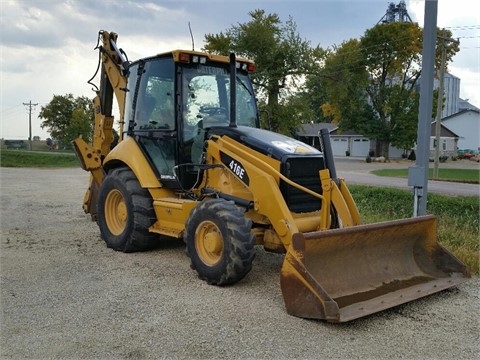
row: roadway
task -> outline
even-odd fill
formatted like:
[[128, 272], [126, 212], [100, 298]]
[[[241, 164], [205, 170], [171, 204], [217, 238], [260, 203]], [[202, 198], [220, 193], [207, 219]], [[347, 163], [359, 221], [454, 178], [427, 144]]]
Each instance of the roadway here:
[[[403, 160], [394, 161], [386, 163], [366, 163], [363, 158], [337, 157], [335, 161], [337, 176], [344, 178], [347, 184], [357, 184], [375, 186], [391, 187], [406, 190], [413, 189], [407, 184], [408, 178], [402, 178], [378, 176], [370, 172], [377, 169], [406, 169], [415, 165], [414, 162]], [[428, 192], [446, 195], [457, 196], [480, 196], [480, 185], [463, 183], [430, 180], [428, 183]], [[480, 164], [469, 160], [460, 160], [456, 161], [448, 161], [439, 165], [440, 168], [476, 169], [480, 172]], [[429, 165], [433, 167], [433, 163]]]

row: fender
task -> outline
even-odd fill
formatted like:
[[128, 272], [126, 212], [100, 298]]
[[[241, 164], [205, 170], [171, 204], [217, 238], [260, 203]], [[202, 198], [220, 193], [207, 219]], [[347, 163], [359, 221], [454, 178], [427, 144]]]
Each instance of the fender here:
[[128, 136], [111, 150], [104, 160], [103, 166], [106, 171], [118, 167], [119, 163], [127, 165], [134, 173], [143, 188], [159, 188], [163, 186], [158, 179], [134, 138]]

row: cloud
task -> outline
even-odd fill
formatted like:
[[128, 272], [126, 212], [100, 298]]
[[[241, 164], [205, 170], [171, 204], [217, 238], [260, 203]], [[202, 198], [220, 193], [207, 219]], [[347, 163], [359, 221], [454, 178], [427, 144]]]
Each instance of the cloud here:
[[[462, 25], [475, 24], [479, 24], [479, 16], [477, 12], [472, 10], [477, 8], [478, 0], [439, 0], [437, 8], [437, 26], [441, 28], [444, 27], [449, 27]], [[411, 0], [406, 2], [408, 11], [413, 20], [419, 23], [423, 28], [425, 4], [425, 0]], [[469, 13], [468, 9], [472, 9]]]
[[127, 34], [131, 36], [140, 36], [150, 33], [148, 35], [168, 38], [170, 32], [175, 31], [180, 21], [186, 21], [186, 12], [182, 9], [169, 9], [154, 2], [144, 1], [112, 1], [72, 0], [62, 1], [54, 0], [52, 1], [10, 1], [2, 5], [4, 14], [0, 27], [0, 44], [12, 47], [32, 46], [36, 48], [55, 48], [66, 45], [73, 39], [88, 42], [92, 40], [92, 34], [101, 29], [109, 30]]
[[450, 72], [456, 76], [460, 78], [461, 85], [460, 86], [460, 97], [464, 99], [468, 99], [470, 103], [480, 108], [480, 94], [479, 90], [480, 78], [480, 73], [478, 72], [472, 71], [466, 68], [457, 67], [453, 65], [450, 68]]
[[55, 31], [53, 25], [55, 22], [52, 14], [36, 7], [32, 7], [23, 2], [16, 2], [10, 1], [3, 5], [4, 16], [3, 16], [0, 27], [1, 37], [1, 44], [13, 47], [31, 46], [40, 47], [52, 47], [61, 45], [61, 37], [55, 37], [50, 35]]

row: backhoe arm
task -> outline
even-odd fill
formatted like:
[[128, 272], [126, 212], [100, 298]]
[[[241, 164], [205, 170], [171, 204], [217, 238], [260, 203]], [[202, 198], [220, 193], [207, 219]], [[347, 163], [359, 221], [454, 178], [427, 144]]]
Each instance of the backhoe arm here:
[[99, 66], [101, 66], [100, 79], [100, 87], [95, 86], [96, 95], [93, 101], [95, 114], [92, 146], [88, 144], [80, 137], [73, 141], [74, 149], [83, 169], [91, 172], [90, 185], [84, 199], [84, 210], [95, 218], [96, 212], [96, 192], [103, 180], [104, 176], [104, 171], [102, 167], [103, 160], [110, 151], [114, 139], [113, 132], [114, 116], [112, 115], [113, 99], [114, 94], [118, 104], [120, 117], [119, 122], [119, 142], [123, 137], [124, 115], [126, 87], [126, 75], [128, 68], [128, 61], [122, 50], [118, 49], [116, 42], [118, 35], [112, 32], [100, 31], [97, 48], [100, 52]]

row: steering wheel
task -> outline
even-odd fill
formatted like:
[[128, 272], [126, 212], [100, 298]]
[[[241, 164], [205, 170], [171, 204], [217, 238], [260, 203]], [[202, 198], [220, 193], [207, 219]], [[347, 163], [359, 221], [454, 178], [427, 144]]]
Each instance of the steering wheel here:
[[227, 115], [227, 111], [225, 108], [221, 107], [201, 107], [200, 109], [200, 113], [204, 113], [209, 116], [216, 116], [220, 115], [225, 116]]

